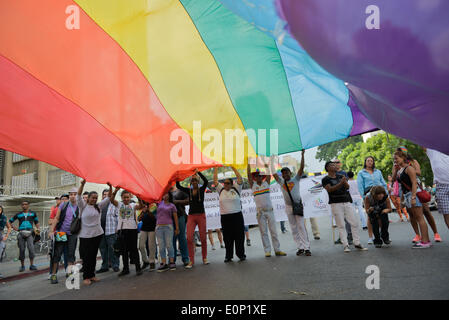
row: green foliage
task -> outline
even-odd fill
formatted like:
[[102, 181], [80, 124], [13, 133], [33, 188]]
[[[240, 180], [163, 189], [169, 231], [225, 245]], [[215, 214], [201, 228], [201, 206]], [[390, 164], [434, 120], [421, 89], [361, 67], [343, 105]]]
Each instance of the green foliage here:
[[341, 151], [347, 147], [363, 141], [362, 136], [352, 136], [352, 137], [329, 143], [318, 147], [317, 151], [316, 158], [322, 161], [329, 161], [333, 159], [338, 156]]
[[393, 154], [397, 147], [401, 146], [405, 146], [414, 159], [418, 161], [421, 167], [421, 175], [422, 181], [428, 185], [431, 185], [433, 180], [433, 175], [429, 159], [421, 147], [405, 139], [400, 138], [390, 134], [387, 136], [384, 132], [368, 139], [365, 143], [361, 142], [349, 145], [343, 149], [338, 157], [343, 164], [342, 168], [347, 171], [353, 171], [356, 175], [363, 167], [365, 158], [369, 156], [373, 156], [375, 160], [375, 165], [382, 173], [386, 182], [389, 174], [391, 174], [393, 166]]

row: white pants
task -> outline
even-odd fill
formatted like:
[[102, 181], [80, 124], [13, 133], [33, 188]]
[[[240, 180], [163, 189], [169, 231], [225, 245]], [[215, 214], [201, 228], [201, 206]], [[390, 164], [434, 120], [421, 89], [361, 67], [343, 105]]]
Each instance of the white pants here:
[[355, 210], [358, 211], [359, 217], [360, 215], [360, 220], [363, 228], [366, 227], [367, 227], [367, 220], [365, 211], [362, 205], [363, 200], [361, 199], [363, 198], [357, 198], [353, 197], [353, 205]]
[[310, 250], [310, 243], [305, 225], [304, 216], [293, 215], [293, 211], [292, 206], [286, 205], [285, 209], [289, 222], [293, 238], [296, 244], [298, 249]]
[[[139, 244], [139, 248], [142, 258], [143, 262], [150, 263], [155, 263], [156, 247], [156, 236], [154, 231], [152, 232], [140, 231]], [[146, 242], [148, 242], [149, 254], [149, 258], [148, 260], [146, 249]]]
[[268, 234], [268, 227], [270, 232], [274, 250], [276, 252], [280, 252], [280, 244], [277, 233], [276, 228], [276, 222], [273, 209], [269, 210], [265, 210], [261, 209], [263, 210], [258, 210], [257, 215], [257, 219], [264, 249], [265, 253], [271, 253], [271, 247], [270, 240]]
[[350, 224], [353, 240], [355, 245], [360, 245], [359, 230], [358, 231], [359, 225], [357, 217], [356, 219], [355, 211], [353, 205], [349, 202], [343, 203], [331, 203], [331, 210], [336, 222], [339, 233], [340, 239], [344, 246], [348, 245], [346, 228], [345, 227], [345, 219]]

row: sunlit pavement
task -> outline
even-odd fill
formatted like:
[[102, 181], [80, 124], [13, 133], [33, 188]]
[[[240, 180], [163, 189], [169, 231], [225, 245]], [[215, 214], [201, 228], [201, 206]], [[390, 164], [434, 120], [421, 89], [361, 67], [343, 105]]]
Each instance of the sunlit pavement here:
[[[312, 257], [296, 256], [296, 250], [290, 232], [282, 234], [278, 225], [282, 250], [288, 253], [288, 257], [264, 257], [261, 241], [258, 228], [250, 228], [251, 246], [246, 248], [247, 261], [243, 262], [224, 263], [224, 249], [217, 248], [217, 239], [214, 252], [209, 246], [208, 258], [211, 265], [202, 265], [200, 247], [196, 252], [196, 264], [192, 270], [185, 270], [178, 259], [178, 270], [161, 273], [145, 271], [142, 276], [137, 277], [132, 265], [130, 275], [120, 278], [112, 271], [98, 275], [101, 281], [86, 287], [81, 283], [79, 290], [68, 290], [65, 285], [65, 277], [63, 272], [59, 272], [59, 284], [51, 285], [45, 273], [21, 279], [0, 283], [0, 299], [175, 299], [224, 299], [228, 300], [239, 299], [300, 299], [449, 299], [449, 233], [441, 215], [433, 211], [443, 243], [434, 243], [431, 249], [411, 249], [414, 234], [408, 222], [395, 222], [390, 225], [390, 236], [393, 244], [388, 248], [375, 249], [371, 244], [368, 251], [361, 252], [354, 249], [349, 253], [344, 253], [342, 245], [333, 245], [331, 228], [329, 218], [319, 218], [318, 222], [321, 234], [321, 240], [313, 240], [309, 223], [307, 223], [311, 245]], [[366, 281], [369, 276], [365, 271], [368, 265], [377, 265], [380, 271], [380, 289], [367, 290]], [[366, 231], [361, 231], [361, 238], [365, 247], [368, 237]], [[398, 218], [396, 214], [390, 214], [390, 220], [396, 221]], [[433, 240], [433, 233], [429, 227], [429, 232]], [[97, 264], [97, 270], [100, 266], [101, 259]]]

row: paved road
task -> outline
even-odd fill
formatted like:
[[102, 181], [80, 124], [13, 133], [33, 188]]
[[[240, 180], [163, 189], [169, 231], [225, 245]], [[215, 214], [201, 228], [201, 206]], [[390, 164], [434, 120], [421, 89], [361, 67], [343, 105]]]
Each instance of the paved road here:
[[[375, 249], [372, 245], [367, 252], [354, 251], [345, 254], [341, 245], [333, 245], [330, 224], [328, 218], [320, 218], [319, 223], [321, 234], [321, 240], [312, 240], [312, 257], [297, 256], [290, 233], [283, 234], [279, 233], [283, 250], [289, 253], [287, 257], [264, 258], [258, 229], [254, 228], [250, 231], [252, 246], [247, 248], [248, 261], [223, 264], [224, 248], [209, 252], [210, 266], [197, 265], [191, 270], [185, 270], [180, 267], [176, 270], [163, 273], [145, 272], [140, 278], [133, 274], [119, 279], [116, 273], [111, 272], [99, 275], [101, 281], [89, 287], [81, 286], [81, 290], [66, 290], [63, 280], [57, 285], [51, 285], [44, 274], [5, 283], [0, 286], [0, 299], [187, 299], [191, 300], [214, 299], [226, 300], [241, 299], [297, 300], [320, 299], [449, 299], [449, 231], [445, 225], [441, 215], [433, 211], [443, 242], [434, 244], [433, 248], [424, 250], [411, 249], [413, 233], [409, 223], [392, 223], [390, 229], [391, 238], [393, 242], [390, 248]], [[366, 290], [365, 282], [368, 275], [364, 271], [368, 265], [377, 265], [380, 270], [380, 290]], [[367, 234], [362, 232], [362, 239], [366, 244]], [[200, 250], [197, 250], [197, 260], [201, 261]], [[397, 219], [397, 215], [391, 214], [391, 219]]]

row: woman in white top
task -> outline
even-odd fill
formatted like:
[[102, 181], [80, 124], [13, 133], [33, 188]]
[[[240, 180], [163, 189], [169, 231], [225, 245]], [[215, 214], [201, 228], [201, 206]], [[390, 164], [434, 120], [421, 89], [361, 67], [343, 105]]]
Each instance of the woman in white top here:
[[359, 193], [357, 181], [355, 180], [354, 179], [354, 174], [351, 170], [347, 174], [349, 179], [348, 183], [350, 187], [349, 190], [351, 197], [353, 201], [353, 204], [355, 211], [358, 211], [360, 218], [363, 230], [367, 230], [368, 229], [367, 224], [367, 220], [365, 211], [363, 207], [363, 200], [361, 194]]
[[100, 280], [95, 277], [95, 272], [96, 260], [99, 247], [104, 231], [101, 226], [101, 210], [105, 207], [109, 205], [112, 192], [112, 186], [108, 183], [110, 188], [109, 191], [108, 196], [97, 205], [98, 195], [96, 192], [90, 192], [86, 202], [82, 197], [83, 190], [86, 180], [83, 179], [77, 193], [76, 199], [80, 214], [81, 222], [81, 229], [79, 234], [80, 244], [80, 253], [82, 253], [83, 267], [83, 283], [89, 285], [93, 282], [97, 282]]
[[218, 182], [218, 168], [214, 168], [214, 183], [216, 186], [219, 196], [221, 223], [222, 227], [226, 253], [224, 263], [231, 262], [234, 255], [233, 248], [235, 243], [236, 254], [240, 261], [246, 260], [244, 241], [245, 240], [244, 225], [244, 220], [242, 212], [241, 201], [240, 195], [242, 190], [243, 179], [240, 174], [235, 168], [231, 167], [237, 178], [236, 184], [232, 179], [229, 178], [224, 181], [223, 185]]
[[117, 232], [121, 232], [123, 242], [122, 253], [123, 270], [117, 275], [120, 277], [129, 274], [129, 263], [134, 264], [136, 269], [136, 275], [141, 275], [142, 273], [140, 262], [140, 258], [138, 250], [138, 235], [137, 226], [138, 224], [136, 210], [142, 210], [141, 204], [131, 203], [131, 193], [124, 189], [121, 194], [122, 201], [119, 202], [115, 200], [115, 193], [112, 195], [111, 202], [118, 210], [118, 215]]

